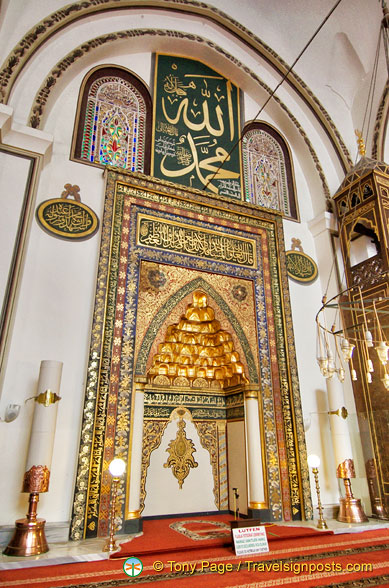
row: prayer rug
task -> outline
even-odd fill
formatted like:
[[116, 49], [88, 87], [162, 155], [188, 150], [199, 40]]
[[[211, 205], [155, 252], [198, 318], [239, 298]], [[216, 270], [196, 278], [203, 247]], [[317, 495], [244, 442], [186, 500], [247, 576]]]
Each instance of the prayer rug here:
[[[233, 519], [230, 514], [204, 517], [191, 517], [187, 519], [176, 518], [145, 520], [143, 524], [143, 535], [122, 544], [120, 550], [111, 555], [111, 558], [121, 558], [136, 554], [148, 554], [190, 550], [232, 545], [230, 523]], [[290, 539], [323, 534], [323, 532], [307, 527], [296, 527], [267, 524], [266, 526], [268, 541], [284, 538]], [[332, 534], [332, 531], [324, 531], [324, 533]]]
[[[143, 569], [136, 577], [126, 576], [124, 569], [128, 559], [115, 559], [1, 571], [0, 588], [21, 588], [27, 586], [38, 588], [124, 588], [158, 582], [157, 588], [266, 588], [282, 586], [321, 587], [338, 587], [343, 588], [375, 586], [389, 586], [389, 529], [381, 529], [352, 534], [337, 535], [318, 532], [312, 535], [296, 537], [289, 540], [286, 536], [269, 538], [269, 552], [261, 555], [251, 556], [235, 556], [231, 546], [215, 546], [210, 550], [203, 541], [201, 549], [148, 554], [131, 553], [139, 561]], [[269, 530], [278, 526], [270, 526]]]

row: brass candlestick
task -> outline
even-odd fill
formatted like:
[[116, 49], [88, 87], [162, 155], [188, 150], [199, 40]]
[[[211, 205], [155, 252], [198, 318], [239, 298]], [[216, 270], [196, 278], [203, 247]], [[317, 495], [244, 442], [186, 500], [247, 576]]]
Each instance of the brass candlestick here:
[[29, 556], [38, 555], [47, 552], [49, 548], [46, 540], [44, 527], [46, 521], [37, 517], [37, 504], [39, 500], [39, 492], [31, 492], [29, 496], [29, 509], [25, 519], [16, 520], [14, 533], [8, 545], [3, 552], [5, 555], [18, 556]]
[[317, 509], [318, 507], [319, 516], [317, 528], [322, 529], [327, 529], [328, 527], [326, 522], [323, 516], [323, 509], [320, 496], [320, 490], [318, 474], [318, 467], [320, 464], [320, 458], [315, 455], [310, 455], [308, 458], [308, 463], [312, 470], [314, 477], [318, 504]]
[[111, 552], [117, 550], [118, 548], [114, 535], [115, 533], [115, 522], [116, 506], [118, 486], [120, 481], [120, 478], [124, 472], [125, 468], [125, 464], [123, 460], [119, 458], [115, 458], [109, 465], [109, 470], [112, 476], [111, 494], [110, 515], [109, 531], [109, 535], [103, 548], [103, 551], [107, 552]]
[[340, 498], [340, 508], [337, 520], [341, 522], [352, 523], [368, 522], [368, 518], [364, 512], [360, 499], [354, 498], [351, 486], [351, 482], [350, 478], [355, 478], [355, 473], [354, 464], [352, 459], [346, 459], [337, 467], [337, 478], [343, 479], [345, 488], [345, 497]]

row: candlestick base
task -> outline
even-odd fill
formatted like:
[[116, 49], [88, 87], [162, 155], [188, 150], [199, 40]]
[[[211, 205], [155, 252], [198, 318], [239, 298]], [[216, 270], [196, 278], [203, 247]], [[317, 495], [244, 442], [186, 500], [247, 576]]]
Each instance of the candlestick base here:
[[340, 498], [340, 505], [339, 514], [337, 518], [338, 522], [354, 523], [358, 523], [367, 522], [368, 519], [364, 512], [360, 499], [354, 498], [346, 497], [344, 498]]
[[328, 529], [328, 526], [325, 520], [321, 517], [320, 517], [316, 526], [316, 528], [321, 529]]
[[13, 556], [34, 556], [50, 551], [46, 540], [44, 527], [46, 521], [43, 519], [36, 519], [32, 521], [26, 518], [24, 519], [20, 519], [15, 522], [15, 528], [14, 533], [7, 547], [3, 552], [3, 554]]
[[114, 537], [108, 537], [104, 545], [102, 550], [105, 552], [110, 552], [118, 550], [119, 547], [118, 546], [116, 541]]

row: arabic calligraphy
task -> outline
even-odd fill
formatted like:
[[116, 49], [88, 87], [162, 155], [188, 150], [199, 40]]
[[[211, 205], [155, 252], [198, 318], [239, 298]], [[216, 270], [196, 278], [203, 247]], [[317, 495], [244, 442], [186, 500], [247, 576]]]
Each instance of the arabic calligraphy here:
[[184, 393], [180, 394], [176, 394], [168, 392], [156, 392], [145, 392], [144, 400], [146, 406], [160, 405], [175, 406], [181, 403], [189, 406], [200, 405], [198, 406], [209, 405], [215, 407], [222, 408], [226, 408], [226, 400], [224, 396], [189, 394]]
[[310, 282], [314, 281], [318, 274], [317, 265], [309, 256], [302, 252], [299, 252], [292, 250], [286, 252], [287, 270], [289, 276], [293, 279], [300, 282]]
[[239, 118], [239, 89], [228, 80], [201, 62], [176, 56], [158, 55], [156, 62], [156, 112], [154, 134], [154, 148], [153, 175], [202, 190], [206, 189], [216, 194], [236, 199], [241, 199], [240, 147], [233, 149], [240, 133]]
[[62, 198], [46, 200], [37, 208], [37, 217], [39, 222], [43, 228], [56, 236], [72, 239], [84, 239], [93, 235], [96, 231], [98, 227], [98, 220], [96, 214], [88, 207], [81, 202], [71, 201]]
[[183, 253], [250, 267], [256, 267], [256, 250], [255, 241], [197, 228], [191, 225], [179, 224], [144, 215], [139, 215], [137, 239], [138, 244], [149, 247]]

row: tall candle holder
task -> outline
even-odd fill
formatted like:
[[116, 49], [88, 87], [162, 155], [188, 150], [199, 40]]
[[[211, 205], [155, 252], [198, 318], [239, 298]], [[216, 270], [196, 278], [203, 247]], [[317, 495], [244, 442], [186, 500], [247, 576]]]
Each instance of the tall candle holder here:
[[312, 454], [308, 456], [308, 464], [312, 469], [315, 481], [316, 493], [317, 494], [319, 518], [318, 521], [317, 528], [322, 529], [327, 529], [328, 527], [326, 522], [323, 516], [323, 509], [320, 496], [320, 490], [318, 474], [318, 468], [320, 465], [320, 458], [316, 455]]
[[109, 535], [103, 548], [103, 551], [110, 552], [115, 551], [118, 547], [114, 536], [115, 532], [115, 520], [117, 496], [118, 487], [121, 477], [125, 470], [125, 463], [121, 458], [116, 458], [109, 464], [109, 470], [112, 476], [111, 494], [110, 513]]
[[340, 498], [340, 508], [337, 520], [341, 522], [354, 523], [368, 522], [368, 518], [364, 512], [360, 499], [354, 498], [351, 486], [351, 482], [350, 478], [355, 478], [355, 473], [354, 464], [352, 459], [346, 459], [337, 467], [337, 478], [344, 480], [345, 496]]
[[29, 448], [22, 488], [22, 492], [29, 493], [29, 508], [25, 519], [20, 519], [15, 522], [15, 529], [12, 537], [3, 554], [13, 556], [34, 556], [48, 551], [49, 549], [45, 535], [45, 520], [37, 517], [37, 506], [39, 499], [39, 493], [48, 492], [58, 406], [60, 398], [58, 394], [60, 385], [63, 363], [57, 361], [45, 360], [41, 362], [37, 393], [34, 398], [35, 406]]

